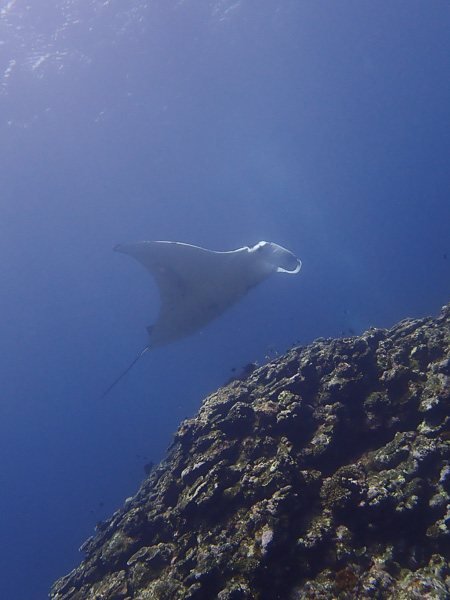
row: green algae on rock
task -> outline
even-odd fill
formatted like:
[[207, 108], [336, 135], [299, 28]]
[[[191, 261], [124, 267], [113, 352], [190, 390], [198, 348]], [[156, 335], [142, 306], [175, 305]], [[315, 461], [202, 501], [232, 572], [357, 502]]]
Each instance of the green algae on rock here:
[[81, 548], [87, 554], [79, 567], [53, 585], [50, 600], [267, 600], [428, 599], [439, 600], [450, 597], [450, 304], [437, 319], [405, 320], [390, 330], [371, 329], [359, 337], [317, 340], [308, 347], [298, 348], [251, 373], [247, 379], [235, 381], [205, 399], [198, 415], [181, 423], [168, 456], [145, 480], [136, 496], [129, 500]]

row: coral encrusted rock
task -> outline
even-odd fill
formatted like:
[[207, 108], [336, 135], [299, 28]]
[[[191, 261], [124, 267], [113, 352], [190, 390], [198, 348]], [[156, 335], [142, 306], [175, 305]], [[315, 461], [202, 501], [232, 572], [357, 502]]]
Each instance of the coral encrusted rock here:
[[49, 598], [54, 600], [246, 600], [448, 599], [450, 595], [450, 304], [438, 318], [403, 321], [390, 330], [371, 329], [359, 337], [317, 340], [309, 346], [297, 348], [251, 373], [247, 379], [230, 383], [205, 399], [198, 415], [181, 423], [167, 458], [145, 480], [136, 496], [131, 499], [82, 546], [86, 556], [80, 566], [54, 584]]

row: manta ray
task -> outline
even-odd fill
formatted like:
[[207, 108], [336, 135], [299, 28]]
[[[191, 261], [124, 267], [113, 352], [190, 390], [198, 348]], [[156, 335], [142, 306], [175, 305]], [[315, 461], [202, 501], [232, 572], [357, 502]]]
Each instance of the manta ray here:
[[165, 345], [198, 332], [245, 296], [250, 291], [274, 272], [296, 274], [300, 269], [302, 263], [295, 255], [281, 246], [270, 242], [262, 241], [251, 247], [244, 247], [236, 250], [223, 252], [213, 251], [185, 243], [165, 241], [144, 241], [115, 246], [114, 250], [130, 255], [140, 262], [151, 274], [155, 280], [159, 290], [161, 301], [160, 311], [154, 325], [147, 327], [148, 335], [148, 344], [130, 365], [109, 387], [100, 397], [105, 396], [149, 349]]

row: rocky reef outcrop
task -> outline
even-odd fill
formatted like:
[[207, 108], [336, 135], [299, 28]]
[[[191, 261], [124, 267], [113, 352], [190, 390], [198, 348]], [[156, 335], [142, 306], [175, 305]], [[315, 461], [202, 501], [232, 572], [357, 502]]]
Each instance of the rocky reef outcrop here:
[[51, 600], [247, 600], [450, 599], [450, 304], [438, 318], [403, 321], [390, 330], [371, 329], [358, 337], [318, 340], [306, 347], [299, 347], [251, 373], [247, 379], [235, 381], [205, 399], [198, 414], [180, 425], [168, 456], [143, 483], [137, 495], [131, 499], [82, 546], [86, 556], [79, 567], [53, 584]]

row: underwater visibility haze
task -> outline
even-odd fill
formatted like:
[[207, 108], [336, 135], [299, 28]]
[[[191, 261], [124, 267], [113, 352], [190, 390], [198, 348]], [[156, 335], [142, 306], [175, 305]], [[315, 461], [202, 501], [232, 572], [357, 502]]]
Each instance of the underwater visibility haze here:
[[[450, 298], [449, 105], [450, 10], [448, 2], [312, 2], [261, 0], [172, 1], [70, 0], [42, 3], [11, 0], [0, 2], [0, 222], [2, 359], [1, 363], [1, 597], [22, 600], [45, 598], [53, 581], [80, 563], [79, 545], [138, 488], [150, 463], [161, 460], [180, 421], [196, 412], [204, 397], [252, 362], [262, 364], [293, 346], [308, 344], [318, 337], [347, 337], [371, 327], [389, 327], [402, 318], [436, 314]], [[176, 241], [221, 253], [268, 241], [286, 248], [303, 262], [298, 277], [269, 277], [201, 331], [162, 347], [151, 348], [103, 399], [100, 395], [148, 342], [147, 326], [154, 324], [161, 304], [157, 285], [138, 263], [113, 251], [114, 246], [156, 240]]]

